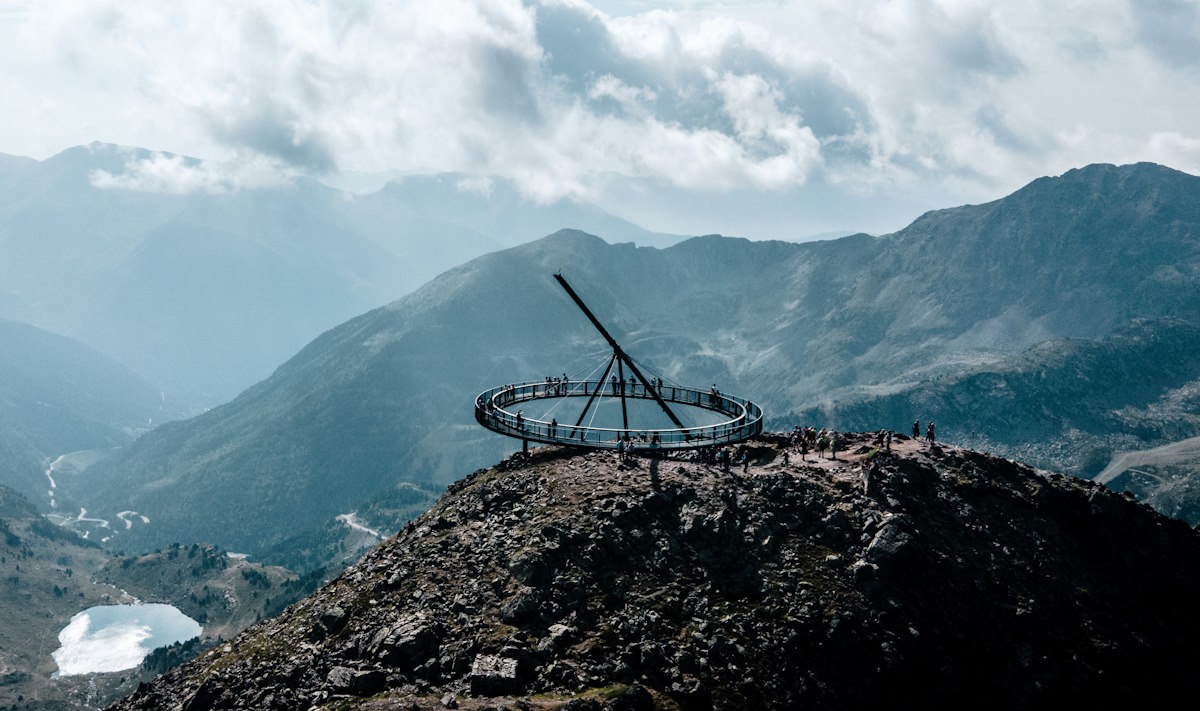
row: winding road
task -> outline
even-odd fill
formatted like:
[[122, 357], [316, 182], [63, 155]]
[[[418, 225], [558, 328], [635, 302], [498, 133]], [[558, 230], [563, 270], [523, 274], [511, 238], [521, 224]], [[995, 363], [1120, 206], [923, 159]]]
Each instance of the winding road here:
[[1170, 465], [1200, 458], [1200, 437], [1194, 437], [1151, 449], [1116, 453], [1104, 470], [1094, 477], [1094, 481], [1103, 484], [1107, 484], [1125, 472], [1143, 467], [1159, 465]]

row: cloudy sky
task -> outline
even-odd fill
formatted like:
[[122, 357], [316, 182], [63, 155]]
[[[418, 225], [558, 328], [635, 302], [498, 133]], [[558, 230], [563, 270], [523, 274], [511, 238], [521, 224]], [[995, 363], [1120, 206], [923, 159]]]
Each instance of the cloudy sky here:
[[1152, 161], [1200, 174], [1200, 0], [810, 0], [791, 2], [441, 0], [437, 2], [366, 0], [109, 0], [0, 0], [0, 68], [3, 72], [0, 152], [44, 158], [73, 145], [102, 141], [200, 157], [200, 166], [160, 156], [105, 178], [112, 189], [229, 190], [307, 173], [335, 183], [349, 174], [465, 173], [470, 189], [487, 190], [488, 180], [511, 179], [530, 200], [572, 199], [596, 203], [652, 230], [793, 238], [834, 230], [893, 231], [928, 209], [995, 199], [1038, 177], [1094, 162]]

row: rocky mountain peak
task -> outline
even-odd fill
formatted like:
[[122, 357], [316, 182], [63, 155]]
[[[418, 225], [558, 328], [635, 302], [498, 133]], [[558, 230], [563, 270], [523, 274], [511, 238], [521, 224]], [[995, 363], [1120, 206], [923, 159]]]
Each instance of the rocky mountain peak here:
[[1038, 707], [1060, 702], [1114, 704], [1163, 701], [1190, 675], [1200, 620], [1200, 533], [1092, 483], [1040, 472], [986, 454], [897, 437], [890, 453], [870, 435], [846, 434], [836, 459], [788, 452], [785, 437], [768, 435], [748, 445], [746, 465], [728, 468], [694, 458], [619, 462], [612, 454], [545, 449], [478, 471], [455, 484], [431, 510], [315, 594], [133, 694], [113, 708], [552, 708], [591, 709], [939, 706]]

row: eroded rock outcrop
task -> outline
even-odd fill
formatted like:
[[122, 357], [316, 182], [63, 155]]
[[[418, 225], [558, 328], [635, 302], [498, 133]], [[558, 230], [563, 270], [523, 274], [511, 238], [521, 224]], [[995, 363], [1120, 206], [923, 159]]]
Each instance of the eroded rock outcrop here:
[[864, 436], [850, 436], [839, 461], [779, 457], [784, 440], [767, 436], [754, 449], [757, 458], [745, 473], [687, 460], [642, 461], [623, 467], [612, 455], [545, 450], [458, 481], [433, 509], [308, 599], [143, 688], [115, 708], [422, 708], [742, 708], [967, 706], [1002, 707], [1153, 704], [1191, 676], [1200, 624], [1200, 534], [1095, 484], [1039, 472], [979, 453], [898, 439], [894, 453], [879, 453]]

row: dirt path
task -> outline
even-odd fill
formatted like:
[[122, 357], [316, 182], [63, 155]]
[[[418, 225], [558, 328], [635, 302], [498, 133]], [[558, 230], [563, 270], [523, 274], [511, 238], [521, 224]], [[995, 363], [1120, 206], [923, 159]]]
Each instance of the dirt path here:
[[1099, 483], [1107, 484], [1123, 473], [1134, 468], [1161, 465], [1169, 465], [1200, 458], [1200, 437], [1194, 437], [1151, 449], [1116, 453], [1108, 465], [1093, 480]]

